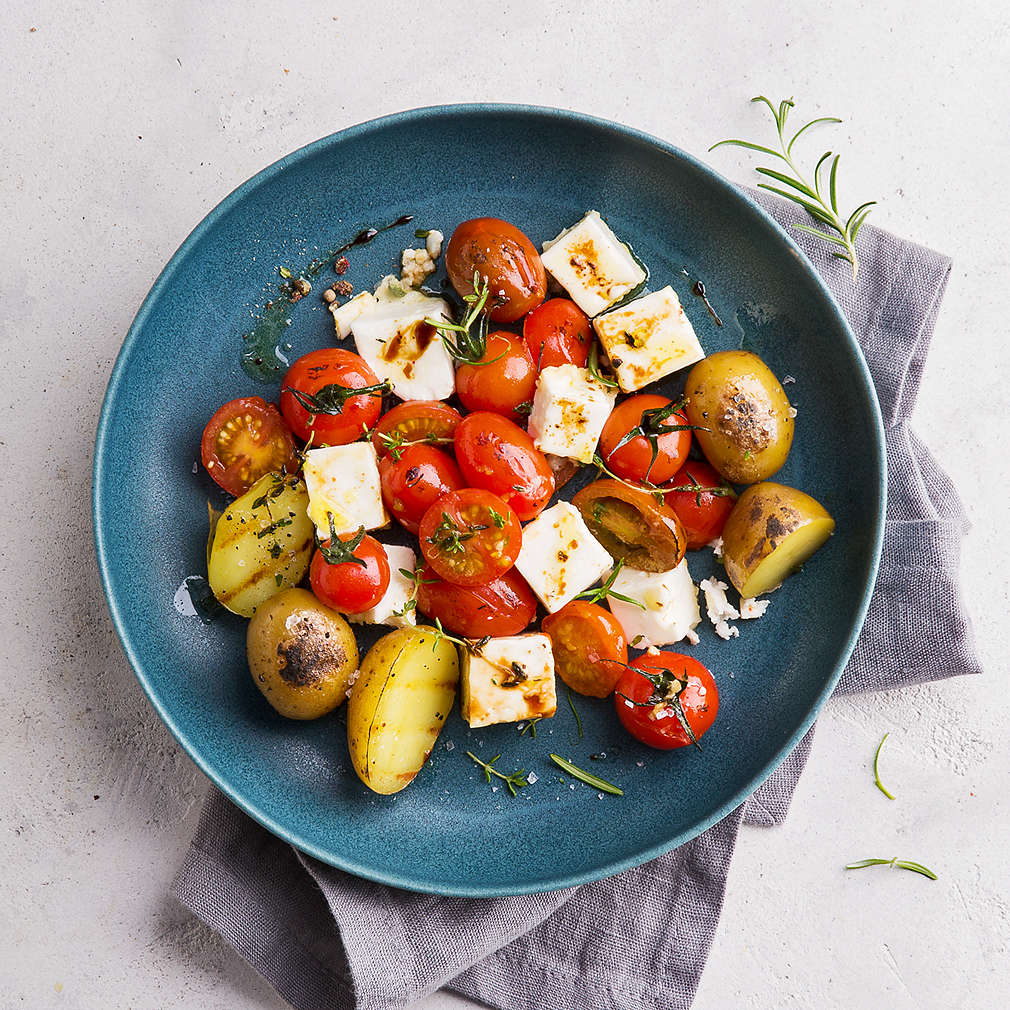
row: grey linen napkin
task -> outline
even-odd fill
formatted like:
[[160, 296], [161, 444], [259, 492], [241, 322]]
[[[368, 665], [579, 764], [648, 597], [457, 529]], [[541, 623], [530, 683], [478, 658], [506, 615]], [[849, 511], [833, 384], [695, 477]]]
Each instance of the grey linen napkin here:
[[[218, 932], [298, 1010], [381, 1010], [402, 1006], [443, 986], [494, 1007], [539, 1010], [685, 1010], [691, 1006], [718, 921], [728, 870], [740, 824], [775, 825], [783, 820], [811, 747], [812, 731], [747, 803], [694, 840], [641, 867], [589, 885], [540, 895], [477, 900], [419, 895], [362, 880], [307, 857], [267, 832], [212, 789], [195, 837], [173, 887], [180, 901]], [[960, 544], [968, 522], [952, 483], [908, 426], [939, 306], [951, 267], [948, 257], [869, 226], [860, 236], [862, 263], [857, 284], [823, 244], [791, 231], [832, 289], [860, 341], [876, 385], [888, 440], [888, 512], [880, 571], [864, 629], [837, 689], [839, 693], [880, 690], [981, 671], [958, 583]], [[801, 211], [782, 200], [752, 193], [784, 226], [806, 219]]]

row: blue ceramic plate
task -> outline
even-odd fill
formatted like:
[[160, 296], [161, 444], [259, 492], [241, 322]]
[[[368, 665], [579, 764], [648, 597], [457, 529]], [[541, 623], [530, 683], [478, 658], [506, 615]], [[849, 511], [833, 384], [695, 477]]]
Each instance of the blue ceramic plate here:
[[[541, 891], [599, 879], [684, 843], [731, 811], [766, 778], [806, 731], [844, 666], [864, 616], [878, 560], [884, 505], [883, 437], [875, 395], [858, 347], [826, 288], [779, 226], [710, 169], [665, 143], [619, 125], [556, 110], [505, 106], [465, 106], [416, 110], [360, 125], [311, 144], [264, 170], [236, 190], [200, 223], [159, 276], [128, 334], [112, 375], [98, 429], [94, 477], [94, 516], [98, 558], [112, 615], [127, 654], [148, 696], [177, 739], [213, 782], [269, 830], [325, 862], [375, 880], [422, 891], [475, 896]], [[619, 728], [611, 703], [577, 697], [583, 736], [562, 693], [558, 714], [532, 738], [511, 725], [472, 731], [458, 718], [450, 719], [427, 765], [408, 789], [393, 797], [374, 796], [359, 783], [349, 763], [342, 712], [305, 725], [276, 717], [250, 681], [244, 654], [245, 621], [226, 613], [210, 623], [178, 613], [172, 599], [186, 577], [203, 573], [207, 502], [223, 499], [196, 463], [203, 425], [220, 403], [242, 395], [276, 396], [277, 385], [258, 385], [240, 369], [241, 336], [276, 285], [281, 264], [295, 271], [364, 228], [413, 213], [415, 221], [352, 253], [348, 279], [361, 289], [393, 269], [415, 226], [449, 233], [462, 219], [485, 215], [508, 218], [539, 243], [595, 207], [650, 267], [653, 288], [674, 284], [707, 352], [741, 345], [759, 352], [777, 375], [797, 378], [788, 391], [800, 410], [792, 453], [777, 479], [813, 493], [837, 519], [837, 534], [800, 574], [777, 591], [763, 620], [742, 623], [740, 639], [722, 643], [706, 623], [694, 654], [714, 671], [722, 694], [719, 717], [699, 751], [653, 752], [639, 745]], [[290, 309], [289, 358], [333, 342], [332, 322], [316, 292]], [[538, 776], [517, 798], [487, 784], [466, 750]], [[559, 774], [546, 755], [552, 750], [624, 787], [624, 798], [605, 795]], [[701, 277], [726, 325], [719, 329], [690, 290], [693, 277]], [[696, 581], [713, 571], [709, 551], [691, 557]]]

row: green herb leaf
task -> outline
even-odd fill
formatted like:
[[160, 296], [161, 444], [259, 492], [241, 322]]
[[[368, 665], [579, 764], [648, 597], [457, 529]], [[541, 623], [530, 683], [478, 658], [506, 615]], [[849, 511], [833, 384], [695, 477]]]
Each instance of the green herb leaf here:
[[571, 687], [567, 687], [567, 700], [576, 722], [577, 728], [577, 734], [580, 740], [583, 736], [583, 732], [582, 721], [574, 703], [572, 690]]
[[890, 733], [885, 733], [876, 750], [873, 765], [875, 784], [880, 791], [891, 800], [897, 799], [882, 783], [879, 775], [878, 766], [879, 757], [884, 744]]
[[935, 873], [920, 863], [898, 859], [895, 857], [891, 859], [875, 858], [865, 859], [845, 865], [845, 870], [851, 870], [883, 865], [913, 871], [934, 880], [939, 879]]
[[519, 729], [519, 735], [524, 737], [528, 731], [533, 739], [537, 737], [537, 725], [543, 717], [541, 716], [534, 716], [522, 724]]
[[623, 559], [618, 559], [608, 578], [599, 588], [587, 590], [576, 595], [575, 599], [584, 599], [591, 603], [598, 603], [608, 597], [613, 597], [646, 610], [644, 603], [614, 591], [612, 587], [624, 564]]
[[278, 268], [279, 275], [285, 279], [290, 279], [292, 276], [292, 272], [287, 268], [282, 266]]
[[493, 359], [484, 361], [488, 328], [488, 312], [500, 303], [496, 301], [489, 305], [489, 280], [482, 277], [475, 270], [473, 280], [473, 292], [463, 297], [467, 308], [462, 322], [458, 324], [443, 317], [439, 320], [426, 316], [424, 321], [435, 328], [441, 337], [443, 344], [453, 358], [461, 362], [473, 365], [488, 365], [504, 356], [504, 352]]
[[[605, 386], [611, 388], [618, 388], [618, 383], [616, 379], [608, 373], [602, 372], [599, 366], [599, 345], [594, 339], [589, 354], [587, 364], [587, 368], [591, 377]], [[541, 350], [541, 356], [543, 351], [543, 344]]]
[[336, 532], [333, 513], [328, 511], [327, 516], [329, 525], [330, 535], [328, 542], [322, 541], [316, 532], [314, 535], [316, 547], [326, 563], [332, 565], [351, 563], [367, 567], [366, 561], [356, 556], [355, 552], [362, 542], [366, 534], [365, 527], [361, 526], [352, 538], [346, 541], [341, 540]]
[[525, 787], [529, 785], [523, 768], [507, 776], [493, 767], [494, 763], [498, 761], [501, 755], [497, 755], [488, 762], [483, 761], [470, 751], [466, 751], [467, 756], [483, 769], [487, 783], [490, 784], [493, 775], [505, 782], [506, 788], [513, 797], [517, 795], [517, 789]]
[[364, 387], [350, 388], [334, 383], [322, 386], [313, 394], [308, 394], [291, 387], [286, 387], [281, 391], [290, 393], [296, 400], [313, 418], [318, 414], [333, 415], [340, 415], [348, 399], [358, 396], [375, 396], [380, 397], [392, 389], [389, 380], [384, 380], [380, 383]]
[[596, 789], [613, 795], [624, 796], [623, 790], [614, 784], [582, 769], [556, 754], [550, 753], [550, 757], [552, 761], [575, 778]]
[[430, 233], [430, 229], [416, 229], [414, 233], [416, 239], [426, 239]]

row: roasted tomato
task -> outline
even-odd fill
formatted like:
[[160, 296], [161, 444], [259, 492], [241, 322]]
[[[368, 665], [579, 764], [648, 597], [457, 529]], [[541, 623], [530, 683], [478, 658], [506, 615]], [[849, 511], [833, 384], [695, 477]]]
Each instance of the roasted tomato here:
[[528, 433], [503, 416], [488, 412], [475, 412], [464, 418], [455, 433], [456, 458], [464, 478], [469, 485], [491, 491], [508, 503], [522, 522], [534, 518], [547, 504], [556, 489], [553, 473], [543, 453], [536, 449]]
[[297, 473], [299, 464], [291, 431], [275, 406], [257, 396], [230, 401], [216, 411], [204, 429], [201, 445], [202, 462], [209, 474], [225, 491], [237, 497], [243, 494], [264, 474], [285, 470], [289, 473]]
[[665, 651], [655, 655], [644, 654], [634, 660], [618, 682], [615, 691], [615, 707], [625, 729], [641, 742], [655, 748], [670, 749], [695, 744], [712, 725], [718, 712], [719, 700], [718, 689], [709, 670], [692, 657]]
[[283, 379], [280, 403], [282, 413], [297, 436], [315, 446], [344, 444], [355, 441], [378, 420], [382, 410], [382, 394], [387, 387], [379, 382], [373, 371], [361, 357], [349, 351], [333, 348], [310, 352], [295, 361]]
[[553, 298], [544, 302], [528, 314], [523, 323], [523, 336], [530, 354], [538, 369], [570, 363], [580, 367], [586, 366], [593, 339], [593, 329], [589, 318], [573, 301], [563, 298]]
[[598, 605], [582, 600], [575, 600], [565, 605], [561, 610], [544, 618], [541, 624], [542, 630], [550, 637], [557, 673], [566, 684], [576, 692], [593, 697], [606, 697], [611, 693], [624, 672], [624, 667], [627, 662], [627, 644], [624, 632], [619, 622], [609, 611]]
[[463, 363], [456, 371], [456, 391], [463, 405], [470, 411], [490, 411], [504, 415], [518, 423], [524, 423], [524, 413], [517, 408], [527, 405], [526, 415], [531, 406], [536, 384], [537, 370], [522, 339], [506, 331], [496, 331], [487, 336], [485, 353], [477, 364]]
[[457, 585], [472, 586], [490, 582], [511, 568], [521, 548], [521, 525], [514, 511], [498, 497], [485, 490], [467, 488], [444, 495], [428, 508], [421, 520], [418, 535], [423, 556], [433, 571], [442, 578]]
[[546, 273], [539, 254], [529, 238], [512, 224], [496, 218], [478, 218], [466, 221], [457, 226], [448, 243], [445, 255], [447, 273], [454, 287], [461, 297], [473, 293], [475, 274], [487, 281], [489, 290], [490, 319], [497, 322], [514, 322], [543, 301], [546, 291]]
[[619, 481], [606, 479], [591, 483], [576, 493], [572, 500], [593, 534], [616, 560], [623, 560], [628, 566], [642, 571], [657, 572], [669, 571], [680, 563], [686, 550], [686, 536], [675, 511], [648, 492], [634, 489]]
[[691, 442], [691, 430], [686, 415], [668, 398], [651, 394], [637, 394], [623, 401], [613, 410], [604, 427], [600, 439], [600, 453], [608, 468], [621, 478], [660, 484], [672, 477], [686, 460]]
[[310, 582], [314, 595], [325, 605], [343, 613], [354, 614], [369, 610], [379, 603], [388, 588], [390, 580], [390, 568], [384, 547], [361, 528], [357, 533], [349, 533], [330, 538], [320, 544], [313, 557], [310, 567]]
[[482, 585], [472, 586], [460, 586], [441, 579], [429, 568], [424, 567], [418, 576], [417, 609], [432, 619], [439, 619], [443, 627], [451, 633], [474, 639], [517, 635], [526, 629], [536, 616], [537, 602], [532, 591], [516, 569], [509, 569], [504, 575]]
[[678, 515], [687, 537], [687, 548], [691, 550], [698, 549], [720, 536], [737, 497], [736, 493], [707, 462], [690, 460], [674, 476], [671, 482], [674, 489], [666, 492], [665, 501]]
[[454, 432], [461, 419], [459, 412], [441, 401], [406, 401], [393, 407], [381, 417], [373, 431], [372, 442], [380, 458], [392, 448], [419, 442], [435, 445], [452, 445]]
[[379, 461], [382, 496], [388, 510], [410, 533], [417, 534], [421, 518], [433, 503], [447, 493], [463, 488], [465, 484], [455, 461], [444, 452], [430, 445], [421, 443], [393, 449]]

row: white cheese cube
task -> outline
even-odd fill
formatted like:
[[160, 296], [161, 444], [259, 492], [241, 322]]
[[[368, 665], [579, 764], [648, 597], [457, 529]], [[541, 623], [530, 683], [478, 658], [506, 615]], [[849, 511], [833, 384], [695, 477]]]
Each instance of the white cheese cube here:
[[571, 364], [549, 366], [542, 369], [537, 379], [536, 389], [528, 424], [529, 434], [533, 437], [535, 446], [543, 452], [575, 459], [585, 463], [592, 462], [599, 438], [616, 400], [616, 393], [593, 378], [587, 370]]
[[702, 622], [697, 590], [691, 578], [685, 558], [676, 568], [665, 572], [653, 573], [622, 567], [612, 587], [614, 591], [639, 601], [644, 605], [643, 609], [613, 597], [608, 598], [609, 607], [624, 629], [629, 644], [643, 648], [665, 646], [686, 639], [693, 645], [699, 640], [693, 630]]
[[524, 635], [491, 639], [484, 645], [479, 656], [464, 650], [461, 678], [461, 714], [471, 727], [513, 722], [534, 717], [550, 717], [556, 713], [556, 687], [553, 655], [549, 637], [543, 634], [536, 633]]
[[333, 316], [338, 341], [350, 336], [353, 322], [364, 311], [371, 308], [377, 303], [371, 292], [363, 291], [340, 306], [335, 303], [330, 306], [330, 311]]
[[725, 641], [739, 636], [739, 629], [728, 624], [728, 621], [740, 619], [740, 612], [730, 604], [726, 595], [728, 584], [714, 578], [704, 580], [699, 584], [705, 595], [707, 615], [714, 628], [717, 635]]
[[442, 400], [454, 393], [455, 377], [453, 361], [435, 328], [423, 320], [428, 316], [437, 319], [443, 316], [451, 318], [450, 308], [446, 300], [426, 296], [416, 291], [409, 291], [401, 296], [377, 299], [374, 305], [357, 316], [351, 326], [358, 353], [369, 365], [380, 380], [388, 379], [395, 394], [402, 399]]
[[548, 611], [554, 613], [600, 579], [613, 563], [609, 554], [590, 532], [577, 508], [568, 502], [558, 502], [524, 527], [522, 546], [515, 565]]
[[674, 290], [668, 286], [594, 319], [593, 325], [613, 368], [621, 390], [631, 392], [702, 359], [705, 354]]
[[646, 279], [646, 273], [625, 244], [621, 243], [596, 211], [590, 211], [582, 220], [562, 233], [546, 247], [541, 258], [545, 268], [587, 315], [594, 316], [614, 304]]
[[366, 531], [384, 527], [390, 521], [382, 500], [376, 451], [370, 442], [355, 442], [350, 444], [312, 449], [306, 452], [303, 473], [309, 499], [308, 513], [321, 539], [330, 537], [328, 515], [333, 514], [335, 530], [339, 534], [354, 532], [364, 525]]
[[414, 579], [402, 574], [401, 569], [413, 573], [416, 565], [416, 556], [409, 547], [394, 545], [384, 545], [390, 569], [390, 582], [385, 594], [376, 606], [362, 613], [345, 615], [350, 623], [384, 624], [399, 628], [416, 625], [416, 612], [413, 605], [407, 607], [413, 599], [414, 589]]

